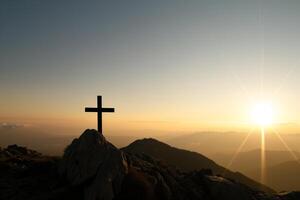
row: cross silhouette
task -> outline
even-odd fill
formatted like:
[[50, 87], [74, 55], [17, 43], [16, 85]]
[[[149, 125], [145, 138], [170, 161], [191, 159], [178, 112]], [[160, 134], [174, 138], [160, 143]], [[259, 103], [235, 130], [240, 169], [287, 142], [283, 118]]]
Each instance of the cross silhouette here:
[[95, 108], [87, 107], [85, 108], [85, 112], [97, 112], [98, 116], [98, 132], [102, 134], [102, 112], [113, 112], [116, 110], [113, 108], [103, 108], [102, 105], [102, 96], [97, 96], [97, 107]]

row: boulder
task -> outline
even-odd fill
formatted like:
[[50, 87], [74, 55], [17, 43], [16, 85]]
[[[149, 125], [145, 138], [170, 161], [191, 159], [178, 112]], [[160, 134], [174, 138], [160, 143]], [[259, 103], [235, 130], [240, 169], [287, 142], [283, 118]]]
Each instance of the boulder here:
[[111, 200], [120, 192], [123, 180], [127, 172], [127, 163], [124, 154], [110, 143], [105, 140], [104, 136], [95, 130], [86, 130], [78, 139], [74, 139], [72, 143], [66, 148], [63, 157], [60, 168], [60, 174], [64, 177], [74, 186], [82, 186], [84, 191], [84, 200]]
[[283, 200], [299, 200], [300, 198], [300, 192], [292, 191], [294, 192], [283, 192], [279, 194], [282, 199]]

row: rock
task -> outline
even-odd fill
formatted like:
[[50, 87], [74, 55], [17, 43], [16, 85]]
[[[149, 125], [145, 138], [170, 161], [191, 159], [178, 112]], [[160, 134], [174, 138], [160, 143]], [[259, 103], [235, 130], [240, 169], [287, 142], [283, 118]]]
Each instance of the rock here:
[[[36, 152], [31, 150], [27, 149], [27, 154], [19, 154], [20, 152], [14, 150], [19, 149], [19, 147], [15, 145], [8, 148], [3, 149], [0, 155], [6, 155], [0, 161], [0, 199], [10, 200], [33, 199], [47, 199], [51, 194], [52, 190], [59, 180], [59, 177], [57, 171], [57, 159], [53, 157], [41, 156], [37, 157], [34, 153], [34, 156], [31, 156], [30, 152]], [[14, 153], [15, 154], [11, 153], [13, 148]]]
[[208, 192], [212, 199], [218, 200], [222, 200], [229, 199], [227, 200], [233, 199], [253, 200], [253, 195], [251, 190], [243, 185], [235, 183], [229, 180], [222, 177], [216, 176], [206, 176], [204, 180], [206, 185], [206, 188], [208, 188]]
[[300, 198], [300, 192], [283, 192], [285, 193], [281, 193], [279, 194], [283, 200], [299, 200]]
[[13, 145], [9, 145], [6, 149], [6, 151], [10, 152], [12, 155], [17, 156], [27, 155], [28, 153], [27, 149], [26, 147], [22, 147], [15, 144]]
[[74, 139], [72, 143], [65, 150], [60, 168], [60, 173], [74, 186], [81, 185], [84, 189], [84, 200], [110, 200], [114, 198], [116, 194], [120, 192], [123, 179], [127, 172], [127, 163], [122, 152], [120, 151], [110, 143], [106, 141], [104, 137], [95, 130], [86, 130], [78, 139]]
[[147, 200], [164, 199], [166, 200], [171, 199], [172, 193], [161, 172], [160, 171], [161, 169], [156, 166], [156, 162], [149, 157], [144, 155], [141, 156], [147, 160], [143, 160], [133, 155], [126, 155], [128, 162], [128, 172], [125, 177], [124, 181], [122, 185], [122, 190], [118, 195], [115, 200], [125, 200], [129, 199], [142, 200]]
[[8, 147], [3, 149], [2, 149], [0, 154], [8, 159], [16, 158], [20, 157], [21, 159], [30, 158], [38, 157], [42, 156], [41, 154], [36, 151], [28, 149], [25, 147], [19, 146], [15, 144], [13, 145], [6, 146]]

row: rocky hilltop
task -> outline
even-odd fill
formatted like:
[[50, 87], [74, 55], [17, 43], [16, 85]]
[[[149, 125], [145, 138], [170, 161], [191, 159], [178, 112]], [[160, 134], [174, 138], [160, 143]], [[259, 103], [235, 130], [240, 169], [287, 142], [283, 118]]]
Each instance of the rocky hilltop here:
[[141, 153], [127, 152], [117, 149], [95, 130], [86, 130], [78, 139], [74, 139], [72, 143], [67, 147], [62, 158], [50, 157], [44, 156], [35, 151], [14, 145], [8, 147], [0, 150], [0, 199], [14, 199], [57, 200], [61, 199], [90, 200], [125, 200], [129, 199], [158, 200], [192, 200], [196, 199], [211, 200], [227, 200], [300, 200], [300, 193], [296, 192], [281, 194], [266, 193], [252, 188], [236, 181], [215, 175], [210, 169], [206, 169], [189, 171], [182, 171], [175, 167], [169, 165], [163, 161], [155, 159], [146, 154]]

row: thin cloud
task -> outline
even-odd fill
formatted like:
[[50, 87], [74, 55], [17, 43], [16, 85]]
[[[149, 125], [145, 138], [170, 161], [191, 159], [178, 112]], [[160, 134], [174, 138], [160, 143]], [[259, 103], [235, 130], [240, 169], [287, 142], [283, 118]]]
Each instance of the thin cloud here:
[[152, 120], [154, 121], [148, 120], [150, 121], [144, 120], [133, 120], [128, 122], [135, 123], [179, 123], [175, 121], [158, 121]]
[[6, 122], [2, 122], [1, 124], [0, 122], [0, 128], [7, 129], [12, 129], [24, 127], [24, 125], [23, 124], [11, 123]]

